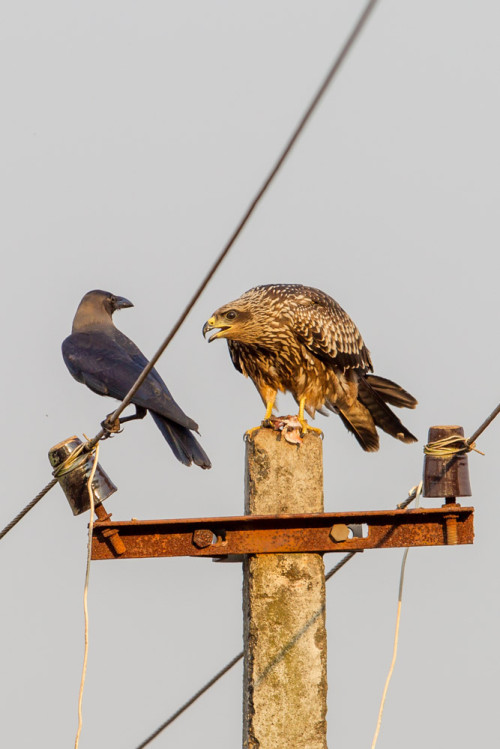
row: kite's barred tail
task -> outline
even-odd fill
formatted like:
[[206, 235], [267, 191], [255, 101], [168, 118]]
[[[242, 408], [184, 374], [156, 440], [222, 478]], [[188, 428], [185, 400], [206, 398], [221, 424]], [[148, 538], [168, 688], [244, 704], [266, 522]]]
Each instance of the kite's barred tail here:
[[360, 445], [367, 451], [377, 451], [379, 447], [379, 441], [376, 426], [392, 436], [406, 443], [411, 443], [417, 441], [416, 437], [410, 433], [386, 403], [401, 407], [414, 408], [418, 403], [408, 392], [392, 381], [373, 375], [368, 375], [359, 381], [358, 399], [352, 407], [348, 408], [337, 409], [344, 424], [355, 436]]

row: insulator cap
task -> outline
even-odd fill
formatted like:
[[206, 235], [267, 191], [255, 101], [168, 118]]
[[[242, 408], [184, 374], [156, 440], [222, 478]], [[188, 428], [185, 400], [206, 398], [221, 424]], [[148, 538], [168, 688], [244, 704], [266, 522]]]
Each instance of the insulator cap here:
[[[433, 426], [429, 429], [427, 446], [430, 450], [430, 454], [426, 453], [424, 461], [423, 492], [424, 497], [460, 497], [471, 496], [471, 488], [469, 478], [467, 453], [456, 451], [461, 447], [459, 442], [440, 448], [433, 454], [434, 445], [437, 441], [452, 437], [456, 435], [464, 439], [464, 432], [463, 427], [456, 425], [448, 425], [444, 426]], [[439, 451], [445, 454], [438, 455]]]

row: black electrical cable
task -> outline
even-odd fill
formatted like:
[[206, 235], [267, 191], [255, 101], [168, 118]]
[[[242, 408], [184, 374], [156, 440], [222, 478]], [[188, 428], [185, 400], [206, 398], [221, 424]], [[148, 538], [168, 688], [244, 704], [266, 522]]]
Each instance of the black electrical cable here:
[[[201, 696], [239, 661], [243, 658], [243, 652], [241, 652], [236, 656], [189, 700], [180, 708], [152, 734], [142, 743], [136, 749], [142, 749], [155, 738]], [[500, 403], [487, 418], [466, 442], [470, 445], [475, 442], [477, 438], [491, 423], [500, 412]], [[325, 583], [332, 577], [359, 552], [353, 551], [344, 556], [342, 560], [333, 567], [325, 576]], [[404, 509], [416, 498], [418, 489], [416, 486], [410, 493], [407, 499], [397, 505], [397, 509]], [[317, 616], [310, 621], [315, 621]], [[400, 597], [401, 595], [401, 586], [400, 588]], [[299, 634], [303, 634], [302, 630]]]
[[[150, 743], [165, 729], [170, 725], [209, 689], [237, 663], [243, 658], [244, 653], [241, 651], [223, 668], [175, 712], [151, 734], [139, 745], [135, 749], [142, 749]], [[359, 552], [355, 551], [345, 555], [342, 560], [333, 567], [324, 577], [326, 582]], [[317, 619], [321, 611], [314, 616], [293, 640], [284, 650], [288, 650], [296, 641]]]
[[[280, 169], [332, 81], [337, 73], [375, 6], [379, 0], [369, 0], [349, 36], [333, 62], [318, 90], [271, 170], [224, 247], [189, 301], [175, 324], [159, 348], [116, 410], [109, 417], [109, 423], [113, 423], [129, 404], [133, 396], [158, 360], [177, 332], [215, 273], [227, 255], [265, 193]], [[106, 432], [103, 428], [90, 442], [89, 448], [105, 436]]]
[[[356, 40], [374, 8], [379, 0], [369, 0], [349, 36], [331, 66], [326, 76], [274, 165], [227, 242], [189, 301], [169, 333], [115, 411], [105, 420], [110, 424], [114, 423], [129, 404], [135, 393], [159, 359], [183, 323], [215, 273], [227, 255], [265, 193], [280, 169], [342, 64], [345, 58]], [[33, 501], [12, 521], [4, 529], [0, 535], [0, 539], [37, 503]], [[87, 444], [87, 449], [91, 450], [97, 442], [106, 437], [109, 433], [106, 429], [102, 428]], [[50, 486], [46, 487], [44, 494], [56, 483], [51, 482]]]
[[20, 511], [16, 517], [6, 525], [0, 533], [0, 540], [34, 507], [50, 490], [58, 481], [54, 478], [48, 483], [24, 509]]

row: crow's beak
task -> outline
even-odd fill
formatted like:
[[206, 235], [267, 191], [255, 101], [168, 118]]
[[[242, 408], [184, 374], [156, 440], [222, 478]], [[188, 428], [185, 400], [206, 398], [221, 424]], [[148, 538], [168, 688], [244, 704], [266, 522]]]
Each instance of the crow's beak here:
[[134, 306], [133, 303], [124, 297], [121, 297], [117, 296], [116, 298], [115, 307], [116, 309], [120, 309], [129, 308]]

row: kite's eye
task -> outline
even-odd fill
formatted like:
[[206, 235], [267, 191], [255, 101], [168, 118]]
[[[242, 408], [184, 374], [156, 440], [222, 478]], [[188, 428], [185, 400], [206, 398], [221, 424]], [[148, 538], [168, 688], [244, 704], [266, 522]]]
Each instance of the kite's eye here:
[[234, 320], [237, 316], [237, 312], [234, 310], [229, 310], [225, 315], [226, 319], [229, 320]]

